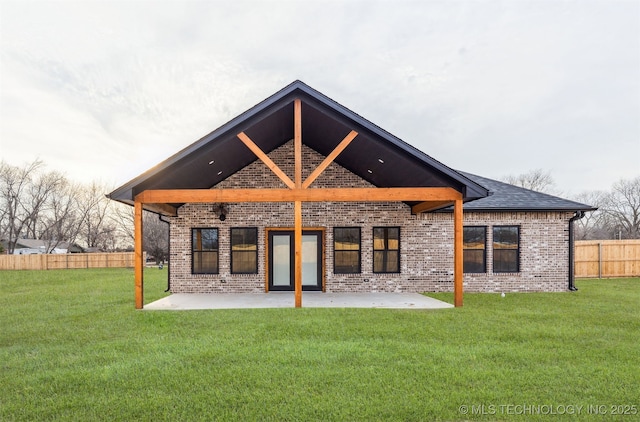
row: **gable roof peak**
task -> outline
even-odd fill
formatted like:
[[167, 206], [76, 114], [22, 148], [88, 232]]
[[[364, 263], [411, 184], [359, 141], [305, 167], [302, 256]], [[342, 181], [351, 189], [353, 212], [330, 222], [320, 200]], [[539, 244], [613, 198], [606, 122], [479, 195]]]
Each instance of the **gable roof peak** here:
[[333, 161], [375, 186], [382, 187], [452, 187], [462, 193], [465, 201], [487, 196], [487, 189], [415, 148], [299, 80], [295, 80], [277, 92], [141, 175], [128, 182], [108, 195], [112, 199], [131, 204], [135, 195], [147, 189], [206, 189], [212, 187], [256, 160], [256, 155], [237, 138], [243, 132], [265, 155], [294, 138], [294, 100], [299, 99], [302, 104], [302, 124], [303, 143], [322, 155], [328, 156], [334, 149], [352, 130], [359, 134]]

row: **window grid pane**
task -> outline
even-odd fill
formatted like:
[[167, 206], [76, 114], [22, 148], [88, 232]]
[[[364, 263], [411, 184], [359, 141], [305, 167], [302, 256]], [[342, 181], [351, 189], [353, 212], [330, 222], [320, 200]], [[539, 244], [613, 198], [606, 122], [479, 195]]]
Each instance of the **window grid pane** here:
[[463, 271], [466, 273], [482, 273], [486, 272], [485, 267], [485, 257], [484, 250], [477, 250], [472, 249], [464, 251], [464, 260]]
[[257, 254], [253, 251], [248, 252], [238, 251], [233, 251], [232, 254], [233, 269], [233, 273], [244, 273], [244, 274], [257, 272]]
[[334, 273], [360, 273], [360, 267], [359, 263], [360, 259], [360, 255], [358, 251], [335, 251]]

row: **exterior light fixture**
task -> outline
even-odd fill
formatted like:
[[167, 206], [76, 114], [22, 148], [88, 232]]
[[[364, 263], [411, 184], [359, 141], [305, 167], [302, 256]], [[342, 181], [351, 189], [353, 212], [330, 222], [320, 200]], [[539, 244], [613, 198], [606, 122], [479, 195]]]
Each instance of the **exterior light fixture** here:
[[225, 221], [228, 213], [229, 212], [228, 205], [223, 203], [219, 203], [221, 204], [216, 204], [213, 209], [213, 213], [217, 215], [220, 221]]

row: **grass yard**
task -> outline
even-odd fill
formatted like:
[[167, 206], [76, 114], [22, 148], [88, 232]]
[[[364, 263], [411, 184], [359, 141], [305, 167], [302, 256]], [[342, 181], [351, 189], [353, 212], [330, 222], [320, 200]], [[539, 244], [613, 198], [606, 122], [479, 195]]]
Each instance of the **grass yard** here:
[[[106, 269], [102, 270], [0, 271], [0, 420], [339, 420], [565, 420], [640, 419], [640, 279], [578, 280], [576, 293], [507, 294], [506, 298], [488, 294], [466, 294], [464, 308], [440, 310], [322, 309], [271, 309], [191, 311], [134, 311], [132, 270]], [[145, 270], [145, 302], [164, 296], [166, 270]], [[436, 298], [452, 301], [452, 294], [433, 294]]]

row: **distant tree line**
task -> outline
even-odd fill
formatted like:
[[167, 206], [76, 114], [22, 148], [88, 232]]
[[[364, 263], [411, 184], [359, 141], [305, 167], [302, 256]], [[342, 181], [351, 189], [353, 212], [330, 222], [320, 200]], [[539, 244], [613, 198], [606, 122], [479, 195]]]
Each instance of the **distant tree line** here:
[[[7, 245], [5, 253], [13, 253], [19, 238], [45, 240], [49, 254], [63, 242], [83, 249], [96, 249], [106, 251], [133, 250], [133, 208], [110, 200], [104, 196], [111, 188], [101, 183], [80, 184], [71, 182], [60, 172], [47, 170], [43, 161], [39, 160], [20, 166], [11, 165], [2, 160], [0, 164], [0, 239]], [[640, 176], [630, 180], [621, 180], [615, 183], [609, 191], [588, 191], [574, 197], [576, 201], [597, 207], [597, 211], [589, 212], [575, 223], [577, 239], [630, 239], [640, 238]], [[168, 258], [168, 225], [155, 214], [145, 212], [143, 247], [147, 254], [162, 262]], [[553, 178], [549, 172], [538, 169], [520, 175], [503, 177], [503, 181], [522, 187], [546, 193], [558, 195]]]
[[[76, 246], [82, 250], [120, 251], [133, 249], [133, 208], [110, 200], [104, 194], [112, 190], [104, 184], [96, 182], [86, 184], [72, 183], [62, 173], [55, 171], [47, 171], [44, 162], [39, 160], [20, 166], [11, 165], [3, 160], [0, 163], [0, 238], [6, 246], [6, 253], [12, 254], [20, 238], [45, 240], [48, 254], [63, 243]], [[143, 246], [148, 255], [155, 257], [157, 261], [166, 260], [168, 249], [168, 224], [160, 221], [156, 215], [144, 212], [145, 226]]]
[[[575, 221], [576, 239], [582, 240], [599, 239], [640, 239], [640, 176], [629, 180], [623, 179], [613, 184], [609, 191], [587, 191], [573, 197], [575, 201], [590, 205], [599, 208], [595, 211], [586, 213], [583, 218]], [[537, 168], [525, 174], [505, 176], [502, 181], [525, 188], [549, 194], [562, 195], [556, 190], [554, 180], [550, 173]]]

